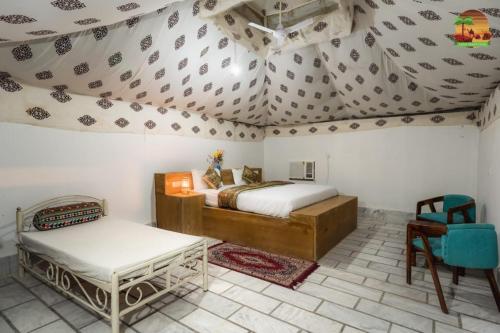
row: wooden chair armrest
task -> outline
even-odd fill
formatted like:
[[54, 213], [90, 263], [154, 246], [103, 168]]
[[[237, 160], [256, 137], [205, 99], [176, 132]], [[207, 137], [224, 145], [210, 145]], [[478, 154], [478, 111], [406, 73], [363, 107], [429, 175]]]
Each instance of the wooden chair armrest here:
[[464, 219], [465, 223], [472, 223], [472, 220], [467, 211], [468, 209], [473, 208], [476, 206], [474, 201], [472, 200], [466, 204], [448, 209], [447, 218], [447, 223], [449, 224], [453, 223], [453, 215], [460, 212], [464, 215]]
[[444, 201], [444, 196], [438, 196], [440, 197], [436, 197], [428, 199], [423, 200], [418, 202], [417, 205], [417, 215], [419, 215], [421, 214], [421, 210], [423, 206], [428, 205], [430, 206], [431, 212], [436, 212], [436, 207], [435, 209], [434, 203]]
[[410, 221], [407, 226], [408, 230], [413, 234], [421, 234], [425, 235], [429, 237], [439, 237], [447, 233], [447, 226], [441, 223], [424, 221], [420, 221]]

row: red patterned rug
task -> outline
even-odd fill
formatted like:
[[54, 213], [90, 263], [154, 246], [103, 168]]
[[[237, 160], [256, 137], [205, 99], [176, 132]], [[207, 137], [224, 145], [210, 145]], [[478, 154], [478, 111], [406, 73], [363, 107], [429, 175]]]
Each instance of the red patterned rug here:
[[221, 243], [210, 247], [208, 251], [208, 261], [213, 264], [246, 274], [273, 283], [289, 288], [293, 288], [298, 284], [305, 280], [319, 265], [315, 262], [274, 254], [252, 248], [240, 246], [229, 243]]

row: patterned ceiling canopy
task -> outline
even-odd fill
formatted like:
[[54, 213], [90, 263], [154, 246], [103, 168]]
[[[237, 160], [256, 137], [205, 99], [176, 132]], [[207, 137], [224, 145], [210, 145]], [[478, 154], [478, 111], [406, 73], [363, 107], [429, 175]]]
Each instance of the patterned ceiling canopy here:
[[134, 2], [119, 0], [17, 0], [13, 1], [2, 1], [0, 16], [0, 42], [33, 40], [34, 39], [71, 33], [116, 23], [154, 11], [176, 1], [177, 0], [142, 0]]
[[[133, 109], [146, 104], [255, 125], [292, 125], [350, 118], [411, 114], [480, 107], [500, 82], [500, 7], [497, 1], [419, 0], [365, 0], [341, 1], [353, 14], [353, 28], [350, 34], [299, 48], [264, 57], [251, 44], [265, 48], [270, 36], [248, 26], [245, 18], [233, 14], [231, 7], [221, 13], [223, 21], [202, 17], [202, 13], [227, 1], [162, 1], [34, 0], [17, 0], [2, 4], [0, 11], [0, 38], [10, 41], [0, 43], [0, 94], [20, 93], [24, 84], [44, 88], [56, 103], [63, 103], [67, 93], [128, 102]], [[483, 12], [489, 20], [492, 39], [489, 47], [467, 48], [454, 46], [453, 37], [457, 15], [473, 6]], [[323, 40], [333, 21], [315, 19], [314, 25], [287, 39]], [[283, 1], [280, 6], [296, 6], [300, 1]], [[232, 28], [233, 24], [242, 29], [239, 38]]]

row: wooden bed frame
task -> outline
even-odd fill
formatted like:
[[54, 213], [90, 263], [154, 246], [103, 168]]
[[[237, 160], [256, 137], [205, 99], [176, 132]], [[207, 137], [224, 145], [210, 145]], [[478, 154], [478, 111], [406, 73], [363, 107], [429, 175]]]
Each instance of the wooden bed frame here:
[[[205, 206], [204, 200], [198, 201], [202, 204], [189, 206], [195, 216], [197, 209], [202, 218], [199, 223], [190, 223], [189, 229], [180, 231], [196, 235], [202, 235], [279, 254], [316, 261], [325, 254], [357, 227], [357, 197], [339, 195], [291, 212], [289, 218], [281, 218], [246, 212]], [[169, 214], [169, 208], [164, 197], [175, 196], [178, 190], [172, 187], [172, 179], [181, 178], [188, 178], [192, 185], [192, 179], [191, 172], [175, 172], [177, 173], [155, 174], [157, 225], [165, 225], [162, 220]], [[230, 169], [221, 172], [224, 184], [234, 184], [232, 172]], [[259, 175], [262, 180], [262, 168], [253, 168]]]

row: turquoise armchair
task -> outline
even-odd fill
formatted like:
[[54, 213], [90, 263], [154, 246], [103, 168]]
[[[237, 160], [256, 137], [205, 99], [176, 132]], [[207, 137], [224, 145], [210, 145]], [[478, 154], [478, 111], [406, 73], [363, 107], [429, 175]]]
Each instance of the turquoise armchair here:
[[[475, 223], [476, 219], [476, 208], [474, 199], [465, 195], [449, 194], [446, 195], [424, 200], [417, 203], [416, 215], [418, 220], [422, 220], [446, 224], [463, 223]], [[434, 204], [438, 202], [443, 202], [443, 211], [438, 213]], [[429, 213], [422, 213], [422, 207], [427, 205], [429, 205], [431, 212]]]
[[499, 264], [497, 236], [494, 226], [490, 224], [453, 224], [449, 225], [419, 221], [412, 221], [408, 224], [407, 231], [407, 283], [411, 285], [411, 271], [413, 254], [419, 251], [424, 253], [429, 269], [430, 269], [442, 311], [448, 313], [442, 290], [435, 265], [435, 259], [442, 261], [446, 264], [454, 267], [453, 274], [453, 282], [458, 285], [458, 271], [454, 268], [459, 267], [484, 270], [494, 297], [497, 307], [500, 313], [500, 295], [493, 271]]

